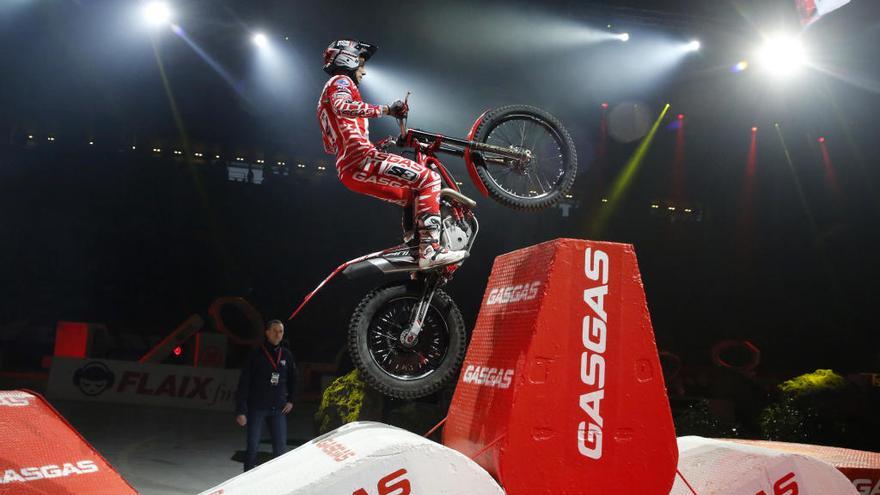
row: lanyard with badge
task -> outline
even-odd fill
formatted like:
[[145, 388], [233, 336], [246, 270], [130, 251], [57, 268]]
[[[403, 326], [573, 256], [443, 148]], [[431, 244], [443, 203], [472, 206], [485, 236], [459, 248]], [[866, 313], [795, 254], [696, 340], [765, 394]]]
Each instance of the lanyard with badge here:
[[281, 348], [279, 347], [277, 351], [275, 361], [272, 360], [271, 356], [265, 347], [266, 346], [262, 346], [262, 350], [264, 351], [264, 354], [274, 370], [271, 374], [270, 381], [271, 386], [277, 386], [279, 382], [280, 378], [280, 374], [278, 371], [278, 366], [280, 362], [281, 354]]

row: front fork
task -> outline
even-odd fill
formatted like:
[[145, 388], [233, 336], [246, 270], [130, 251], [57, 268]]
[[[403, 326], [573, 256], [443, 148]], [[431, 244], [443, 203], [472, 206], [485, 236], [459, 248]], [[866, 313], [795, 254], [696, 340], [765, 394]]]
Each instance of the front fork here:
[[423, 327], [424, 321], [431, 304], [434, 295], [439, 285], [439, 276], [430, 273], [425, 280], [422, 294], [417, 305], [413, 308], [408, 327], [401, 333], [400, 338], [401, 344], [407, 347], [412, 347], [417, 342], [419, 334]]

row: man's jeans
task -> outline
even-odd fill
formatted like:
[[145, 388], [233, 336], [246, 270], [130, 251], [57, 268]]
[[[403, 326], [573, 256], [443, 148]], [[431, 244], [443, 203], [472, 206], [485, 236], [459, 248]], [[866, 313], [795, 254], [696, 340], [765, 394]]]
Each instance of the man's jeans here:
[[263, 428], [264, 422], [268, 423], [269, 428], [272, 440], [273, 452], [275, 458], [285, 453], [286, 449], [287, 435], [287, 416], [281, 413], [281, 408], [266, 409], [250, 410], [247, 414], [247, 447], [244, 465], [244, 471], [247, 471], [255, 467], [257, 454]]

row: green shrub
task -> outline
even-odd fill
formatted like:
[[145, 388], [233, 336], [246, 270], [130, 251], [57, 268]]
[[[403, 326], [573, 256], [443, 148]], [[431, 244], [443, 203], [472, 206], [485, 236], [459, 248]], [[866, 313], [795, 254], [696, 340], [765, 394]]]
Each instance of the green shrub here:
[[361, 420], [380, 420], [382, 413], [382, 397], [376, 392], [368, 388], [360, 378], [357, 369], [333, 381], [323, 393], [321, 404], [314, 418], [320, 435], [348, 423]]
[[847, 417], [848, 406], [852, 400], [845, 379], [832, 371], [820, 369], [794, 378], [781, 383], [778, 388], [781, 393], [778, 401], [764, 409], [760, 418], [760, 425], [763, 436], [769, 440], [810, 443], [829, 445], [845, 443], [849, 435]]
[[784, 393], [794, 396], [802, 396], [820, 392], [844, 388], [847, 385], [845, 379], [831, 370], [825, 369], [819, 369], [814, 372], [805, 374], [786, 381], [777, 387]]

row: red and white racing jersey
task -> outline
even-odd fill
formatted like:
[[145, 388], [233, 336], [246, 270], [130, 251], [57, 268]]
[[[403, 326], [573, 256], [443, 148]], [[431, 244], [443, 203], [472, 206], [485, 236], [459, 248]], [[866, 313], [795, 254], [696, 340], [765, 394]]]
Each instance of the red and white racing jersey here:
[[382, 106], [369, 104], [362, 101], [360, 93], [354, 81], [346, 75], [338, 75], [331, 78], [326, 84], [318, 101], [317, 115], [322, 131], [325, 152], [337, 155], [336, 167], [339, 175], [351, 166], [362, 162], [375, 147], [369, 140], [369, 118], [375, 118], [384, 115]]
[[363, 102], [358, 89], [353, 80], [347, 76], [339, 75], [331, 78], [325, 86], [318, 102], [317, 116], [322, 129], [324, 149], [328, 154], [337, 154], [337, 174], [341, 182], [351, 190], [401, 205], [406, 205], [415, 200], [417, 217], [439, 215], [439, 195], [441, 179], [438, 173], [425, 166], [400, 156], [379, 151], [369, 140], [368, 119], [383, 116], [383, 107]]

